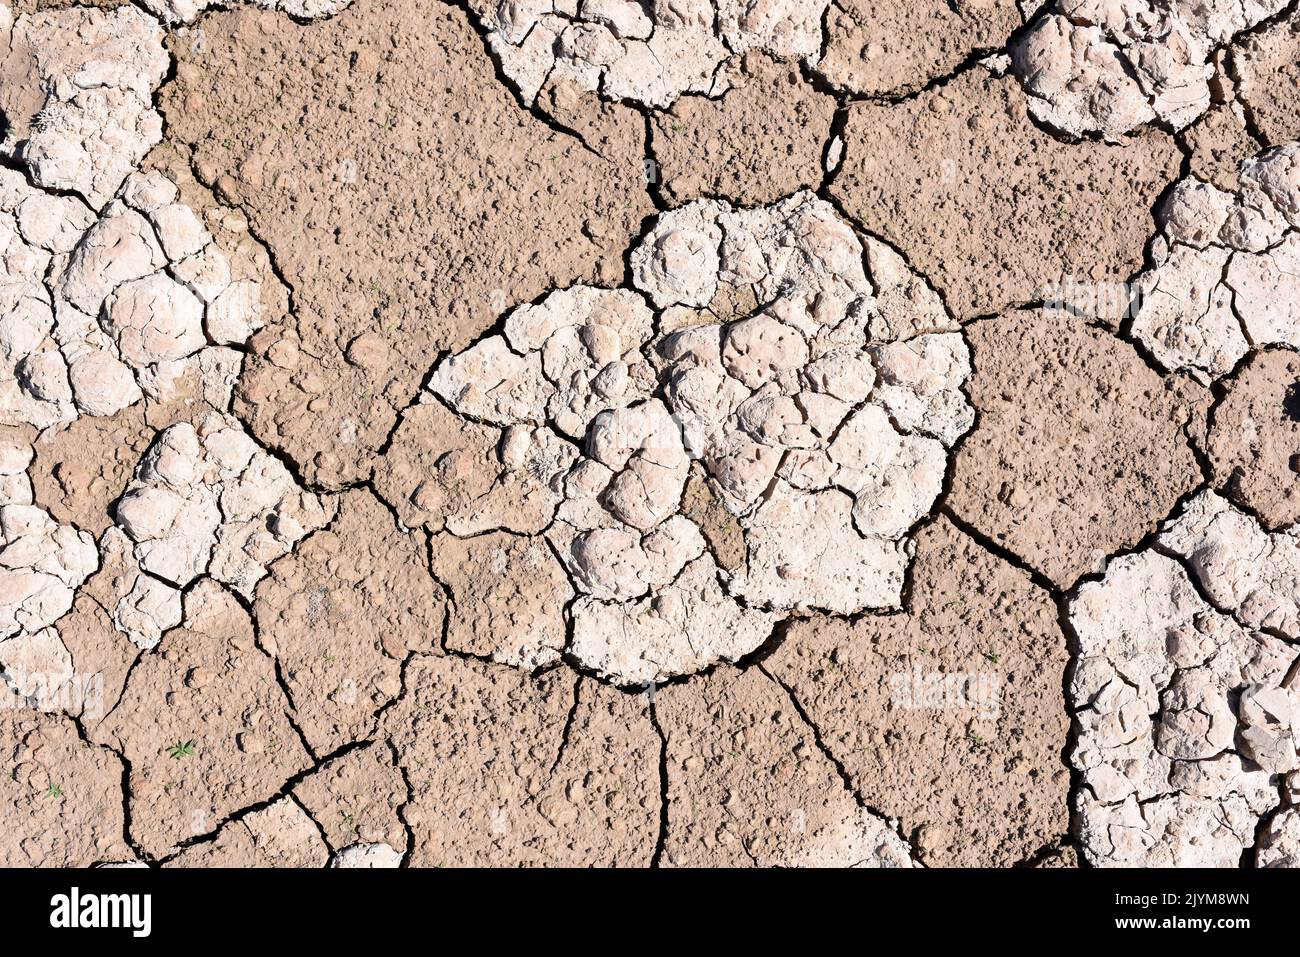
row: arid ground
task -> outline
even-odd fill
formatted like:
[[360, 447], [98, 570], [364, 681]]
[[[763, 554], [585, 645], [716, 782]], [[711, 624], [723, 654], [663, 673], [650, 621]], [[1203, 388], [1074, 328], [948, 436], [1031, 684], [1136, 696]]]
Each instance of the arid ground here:
[[1300, 866], [1300, 0], [223, 0], [0, 0], [0, 866]]

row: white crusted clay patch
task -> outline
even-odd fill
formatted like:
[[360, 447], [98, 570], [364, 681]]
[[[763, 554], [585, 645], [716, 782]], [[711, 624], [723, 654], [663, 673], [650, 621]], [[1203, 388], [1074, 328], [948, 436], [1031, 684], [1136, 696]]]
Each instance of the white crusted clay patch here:
[[[929, 512], [942, 486], [950, 448], [973, 424], [973, 412], [960, 388], [970, 373], [969, 350], [958, 333], [924, 332], [895, 342], [876, 339], [878, 331], [914, 327], [876, 298], [862, 241], [825, 202], [803, 192], [766, 208], [743, 210], [706, 200], [663, 215], [630, 257], [637, 293], [581, 287], [559, 291], [507, 315], [504, 330], [447, 359], [433, 371], [429, 398], [492, 430], [502, 475], [497, 488], [519, 481], [543, 490], [549, 511], [544, 533], [577, 588], [571, 652], [584, 664], [623, 683], [640, 683], [698, 670], [718, 660], [734, 661], [763, 643], [779, 615], [821, 609], [843, 614], [898, 607], [910, 552], [909, 533]], [[698, 522], [683, 513], [683, 492], [694, 462], [702, 464], [716, 509], [741, 535], [743, 567], [723, 568]], [[885, 283], [897, 284], [899, 263], [886, 259]], [[501, 517], [507, 527], [525, 517], [518, 512]]]

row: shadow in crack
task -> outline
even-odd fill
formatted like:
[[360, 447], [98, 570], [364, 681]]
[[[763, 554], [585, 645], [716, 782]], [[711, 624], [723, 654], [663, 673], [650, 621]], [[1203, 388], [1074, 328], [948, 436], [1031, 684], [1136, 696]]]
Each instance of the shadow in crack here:
[[1294, 422], [1300, 422], [1300, 381], [1296, 381], [1289, 386], [1283, 399], [1283, 411], [1287, 418]]

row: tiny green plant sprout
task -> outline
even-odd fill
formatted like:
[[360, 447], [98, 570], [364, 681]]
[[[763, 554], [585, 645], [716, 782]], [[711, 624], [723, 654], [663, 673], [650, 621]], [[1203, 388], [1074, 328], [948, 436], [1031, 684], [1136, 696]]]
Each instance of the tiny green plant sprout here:
[[192, 740], [178, 741], [167, 748], [167, 753], [174, 759], [178, 759], [194, 755], [196, 751], [196, 742]]
[[64, 793], [59, 784], [51, 784], [47, 791], [47, 797], [55, 799], [60, 799]]

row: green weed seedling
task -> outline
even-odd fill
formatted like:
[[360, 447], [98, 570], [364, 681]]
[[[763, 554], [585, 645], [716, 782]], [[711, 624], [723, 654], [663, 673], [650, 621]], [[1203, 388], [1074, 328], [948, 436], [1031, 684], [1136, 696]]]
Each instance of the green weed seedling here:
[[167, 748], [167, 753], [174, 759], [178, 759], [191, 756], [196, 753], [196, 742], [192, 740], [179, 741]]

